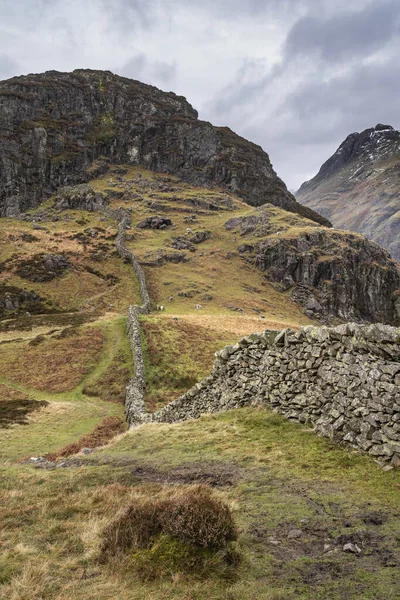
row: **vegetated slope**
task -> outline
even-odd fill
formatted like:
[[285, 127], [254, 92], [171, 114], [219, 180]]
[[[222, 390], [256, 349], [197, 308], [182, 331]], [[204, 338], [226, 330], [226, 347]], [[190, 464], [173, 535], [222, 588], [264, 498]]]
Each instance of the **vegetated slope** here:
[[237, 194], [253, 206], [269, 202], [293, 212], [297, 212], [322, 224], [330, 225], [326, 219], [299, 204], [273, 170], [267, 154], [258, 146], [240, 137], [226, 127], [213, 127], [210, 123], [198, 120], [197, 113], [183, 97], [104, 71], [77, 70], [72, 73], [49, 72], [42, 74], [16, 77], [0, 83], [0, 215], [14, 215], [36, 205], [62, 185], [86, 181], [96, 170], [101, 173], [102, 161], [93, 166], [94, 159], [106, 156], [114, 162], [141, 165], [155, 171], [174, 173], [196, 185], [219, 185]]
[[330, 219], [335, 227], [348, 229], [362, 233], [388, 250], [394, 258], [400, 260], [400, 132], [387, 125], [379, 125], [359, 133], [353, 133], [347, 137], [332, 157], [325, 162], [316, 176], [302, 185], [296, 194], [296, 198], [305, 205], [319, 212]]
[[[383, 600], [398, 593], [399, 471], [384, 472], [375, 462], [316, 437], [306, 426], [295, 424], [266, 410], [248, 408], [174, 425], [143, 425], [92, 453], [87, 444], [109, 441], [101, 435], [110, 419], [123, 418], [123, 387], [132, 370], [125, 318], [128, 305], [140, 299], [131, 267], [116, 255], [113, 244], [117, 223], [100, 213], [76, 209], [91, 206], [92, 198], [131, 211], [132, 221], [127, 243], [141, 259], [153, 301], [165, 307], [143, 318], [149, 404], [158, 407], [184, 391], [211, 369], [214, 350], [252, 331], [309, 323], [300, 294], [295, 302], [289, 295], [301, 288], [318, 297], [333, 255], [348, 272], [350, 281], [356, 275], [359, 253], [369, 265], [370, 290], [359, 289], [359, 298], [349, 296], [349, 306], [360, 315], [364, 293], [375, 298], [374, 317], [391, 296], [397, 270], [385, 252], [358, 235], [335, 232], [272, 205], [253, 209], [225, 190], [194, 187], [171, 176], [105, 163], [108, 172], [74, 191], [61, 190], [40, 207], [25, 214], [0, 220], [1, 282], [0, 358], [3, 366], [0, 382], [0, 412], [8, 419], [1, 421], [0, 460], [3, 531], [0, 564], [0, 597], [36, 600], [45, 598], [141, 600], [145, 597], [169, 600], [185, 598], [233, 600], [277, 599], [356, 600]], [[227, 574], [218, 569], [218, 557], [212, 556], [205, 570], [200, 560], [187, 569], [188, 548], [165, 538], [150, 548], [117, 556], [105, 565], [98, 560], [104, 530], [127, 506], [165, 497], [200, 483], [213, 488], [213, 494], [231, 504], [240, 537]], [[43, 463], [20, 464], [20, 459], [50, 453], [60, 457], [57, 467]], [[313, 303], [306, 309], [325, 318], [329, 315]], [[85, 453], [70, 457], [65, 453], [85, 446]]]
[[[143, 318], [143, 325], [148, 386], [146, 402], [149, 408], [160, 407], [184, 392], [210, 371], [215, 351], [247, 334], [264, 329], [307, 324], [313, 318], [396, 322], [396, 293], [400, 286], [398, 269], [385, 251], [358, 235], [334, 231], [272, 205], [252, 208], [222, 189], [195, 187], [170, 175], [157, 174], [138, 167], [104, 164], [108, 171], [87, 184], [59, 190], [56, 195], [37, 208], [16, 218], [0, 219], [0, 332], [4, 393], [3, 401], [7, 401], [8, 421], [25, 407], [35, 422], [33, 441], [23, 436], [33, 455], [59, 448], [59, 436], [52, 440], [50, 423], [63, 432], [65, 444], [76, 441], [76, 431], [86, 435], [105, 416], [123, 411], [124, 388], [130, 369], [123, 322], [129, 305], [139, 301], [138, 285], [130, 265], [117, 256], [114, 245], [116, 222], [99, 212], [82, 210], [94, 196], [114, 209], [121, 207], [131, 213], [131, 225], [127, 233], [127, 244], [143, 265], [153, 303], [165, 308]], [[20, 457], [21, 430], [9, 430], [5, 452], [12, 450]], [[103, 345], [89, 343], [92, 327], [105, 333]], [[39, 405], [30, 401], [51, 402], [48, 408]], [[83, 366], [80, 345], [88, 361]], [[121, 404], [110, 409], [110, 399]], [[14, 399], [16, 391], [25, 395]], [[87, 352], [81, 339], [88, 342]]]

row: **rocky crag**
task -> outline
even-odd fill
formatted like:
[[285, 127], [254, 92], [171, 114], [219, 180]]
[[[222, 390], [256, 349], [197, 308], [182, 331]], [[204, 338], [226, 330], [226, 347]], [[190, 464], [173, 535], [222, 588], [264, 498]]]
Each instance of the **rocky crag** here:
[[141, 165], [154, 171], [172, 173], [193, 184], [205, 186], [220, 186], [235, 193], [251, 205], [260, 205], [268, 202], [329, 226], [329, 221], [308, 208], [299, 204], [273, 170], [268, 155], [258, 146], [242, 138], [225, 127], [215, 127], [209, 123], [198, 119], [197, 111], [182, 97], [171, 92], [165, 93], [151, 86], [102, 71], [77, 70], [72, 73], [47, 72], [43, 74], [16, 77], [0, 83], [0, 216], [15, 215], [37, 205], [61, 186], [83, 183], [107, 169], [107, 161]]
[[400, 271], [398, 265], [383, 248], [362, 236], [343, 231], [338, 232], [314, 225], [306, 227], [298, 217], [289, 217], [293, 222], [273, 224], [268, 207], [259, 207], [254, 215], [231, 218], [225, 224], [225, 228], [241, 238], [237, 249], [246, 259], [262, 271], [285, 292], [304, 307], [308, 317], [328, 321], [335, 317], [348, 321], [369, 322], [378, 322], [393, 324], [400, 322]]
[[316, 176], [302, 185], [296, 194], [296, 198], [302, 203], [330, 219], [335, 227], [351, 230], [362, 233], [389, 250], [392, 256], [400, 261], [400, 190], [399, 186], [400, 166], [400, 132], [388, 125], [379, 125], [359, 133], [353, 133], [348, 136], [333, 155], [324, 163]]

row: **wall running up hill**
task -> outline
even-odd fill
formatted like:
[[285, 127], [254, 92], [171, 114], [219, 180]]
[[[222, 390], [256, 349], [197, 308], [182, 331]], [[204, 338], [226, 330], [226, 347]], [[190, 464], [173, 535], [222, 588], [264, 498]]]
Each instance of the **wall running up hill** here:
[[176, 422], [199, 417], [204, 414], [252, 405], [269, 407], [290, 419], [313, 425], [317, 433], [369, 453], [373, 457], [400, 466], [400, 329], [381, 324], [361, 325], [350, 323], [331, 328], [308, 326], [297, 331], [285, 329], [280, 332], [269, 330], [242, 338], [235, 346], [227, 346], [217, 353], [212, 373], [179, 398], [154, 413], [147, 413], [145, 407], [145, 372], [142, 348], [139, 314], [151, 312], [151, 303], [143, 271], [135, 256], [125, 245], [125, 232], [131, 217], [124, 209], [114, 211], [106, 207], [103, 212], [118, 221], [117, 251], [126, 260], [131, 262], [140, 283], [142, 305], [130, 306], [128, 313], [128, 333], [135, 365], [134, 377], [127, 384], [125, 409], [127, 420], [130, 426], [148, 422]]

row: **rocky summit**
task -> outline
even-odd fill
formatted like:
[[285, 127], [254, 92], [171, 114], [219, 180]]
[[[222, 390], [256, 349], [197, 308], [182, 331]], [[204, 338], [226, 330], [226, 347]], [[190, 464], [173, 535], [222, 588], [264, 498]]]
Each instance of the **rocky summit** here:
[[272, 168], [268, 155], [258, 146], [240, 137], [226, 127], [215, 127], [208, 122], [199, 120], [197, 111], [182, 97], [170, 92], [166, 93], [152, 86], [114, 75], [107, 71], [77, 70], [71, 73], [50, 72], [13, 78], [0, 83], [0, 215], [12, 216], [35, 206], [63, 185], [83, 183], [102, 170], [105, 157], [116, 163], [140, 165], [157, 172], [168, 172], [196, 185], [221, 186], [243, 198], [248, 204], [259, 205], [268, 202], [326, 225], [330, 225], [328, 220], [298, 203]]
[[353, 133], [348, 136], [333, 155], [324, 163], [316, 176], [302, 185], [296, 194], [296, 198], [303, 204], [329, 218], [335, 227], [343, 228], [362, 233], [387, 249], [395, 259], [400, 260], [400, 196], [399, 187], [400, 165], [400, 132], [389, 125], [379, 124], [360, 133]]

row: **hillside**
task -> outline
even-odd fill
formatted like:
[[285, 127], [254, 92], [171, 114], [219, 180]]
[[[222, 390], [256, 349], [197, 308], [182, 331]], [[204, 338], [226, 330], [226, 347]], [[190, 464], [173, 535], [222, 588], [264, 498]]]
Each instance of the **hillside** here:
[[399, 186], [400, 164], [400, 132], [387, 125], [378, 125], [359, 133], [353, 133], [348, 136], [331, 158], [324, 163], [316, 176], [302, 185], [295, 195], [298, 201], [330, 219], [335, 227], [352, 230], [363, 234], [387, 249], [394, 258], [400, 261], [400, 197]]
[[[216, 127], [197, 118], [197, 111], [182, 97], [139, 82], [114, 75], [107, 71], [81, 70], [70, 73], [49, 72], [42, 74], [19, 77], [0, 82], [0, 215], [14, 215], [36, 205], [60, 186], [85, 181], [92, 176], [94, 159], [108, 156], [114, 163], [127, 163], [143, 166], [154, 171], [172, 173], [195, 185], [219, 185], [238, 195], [252, 205], [261, 205], [268, 202], [326, 225], [329, 221], [299, 204], [274, 171], [267, 154], [258, 146], [240, 137], [226, 127]], [[94, 168], [101, 172], [102, 160]]]
[[82, 70], [67, 74], [53, 72], [0, 82], [0, 434], [0, 600], [334, 600], [385, 600], [398, 596], [400, 453], [398, 386], [400, 378], [400, 269], [385, 249], [357, 233], [331, 229], [329, 221], [297, 203], [273, 170], [266, 153], [229, 131], [198, 120], [197, 114], [184, 98], [104, 72]]
[[[62, 189], [41, 206], [13, 219], [1, 219], [3, 309], [0, 330], [2, 365], [0, 411], [1, 441], [2, 547], [0, 597], [27, 600], [107, 599], [114, 595], [125, 600], [150, 598], [289, 599], [365, 599], [388, 598], [395, 588], [398, 563], [398, 471], [382, 471], [382, 464], [316, 437], [307, 426], [292, 423], [266, 409], [245, 408], [173, 425], [151, 424], [126, 432], [123, 403], [126, 383], [134, 370], [125, 329], [128, 304], [140, 302], [137, 282], [130, 265], [115, 254], [116, 222], [105, 214], [76, 207], [92, 208], [94, 202], [129, 211], [132, 220], [126, 242], [141, 259], [153, 302], [165, 307], [141, 318], [147, 383], [146, 406], [151, 411], [160, 408], [210, 372], [215, 351], [245, 335], [267, 327], [278, 329], [311, 323], [303, 303], [292, 300], [278, 272], [266, 272], [269, 246], [276, 252], [276, 244], [299, 246], [299, 254], [320, 256], [321, 239], [344, 258], [361, 246], [376, 248], [357, 235], [334, 232], [271, 205], [255, 210], [221, 189], [196, 188], [172, 176], [152, 173], [138, 167], [109, 165], [109, 171], [86, 186]], [[145, 569], [157, 569], [153, 579], [135, 569], [128, 556], [102, 566], [97, 559], [103, 530], [121, 507], [164, 496], [202, 482], [231, 507], [240, 532], [236, 547], [242, 562], [224, 573], [217, 559], [205, 563], [206, 573], [191, 563], [190, 574], [179, 572], [185, 558], [166, 548], [167, 556], [146, 557]], [[374, 266], [379, 254], [370, 263], [377, 273], [396, 273], [383, 250], [384, 265]], [[362, 553], [343, 551], [346, 544], [357, 544]], [[301, 269], [290, 273], [295, 277], [311, 273]], [[355, 311], [363, 304], [349, 301]], [[50, 462], [36, 459], [46, 454]]]

